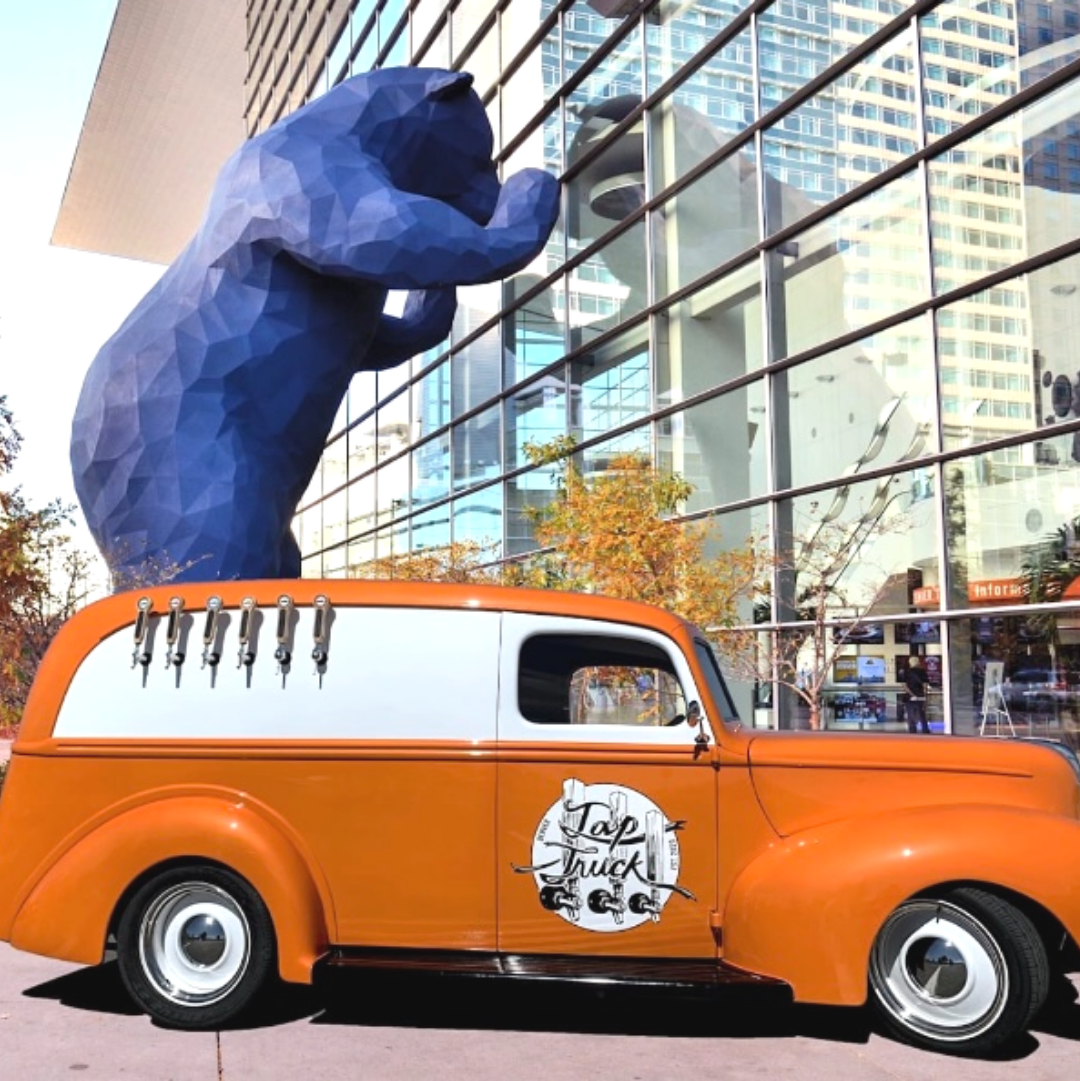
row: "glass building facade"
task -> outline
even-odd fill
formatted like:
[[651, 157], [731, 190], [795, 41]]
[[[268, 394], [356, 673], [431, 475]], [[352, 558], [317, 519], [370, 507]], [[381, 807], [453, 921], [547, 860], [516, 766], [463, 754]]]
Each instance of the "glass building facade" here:
[[[247, 126], [252, 134], [351, 74], [402, 63], [468, 69], [491, 117], [501, 168], [543, 167], [563, 180], [563, 215], [542, 256], [510, 281], [460, 290], [457, 322], [444, 345], [391, 371], [357, 375], [295, 524], [307, 576], [346, 576], [373, 559], [465, 539], [491, 544], [495, 558], [514, 559], [534, 547], [525, 508], [552, 496], [551, 470], [530, 468], [523, 445], [573, 434], [585, 473], [603, 472], [613, 452], [640, 449], [696, 485], [685, 514], [717, 523], [717, 549], [742, 547], [752, 534], [805, 561], [826, 528], [861, 532], [864, 538], [836, 573], [834, 618], [851, 620], [861, 590], [867, 620], [834, 668], [827, 698], [829, 726], [865, 729], [902, 726], [899, 683], [911, 654], [925, 656], [932, 686], [930, 717], [937, 730], [1075, 738], [1080, 685], [1080, 418], [1080, 0], [780, 0], [635, 3], [631, 0], [386, 0], [253, 0], [248, 6]], [[746, 619], [764, 632], [798, 616], [797, 575], [778, 569], [765, 603], [747, 607]], [[766, 725], [800, 724], [794, 700], [745, 683], [735, 687], [745, 721]], [[1033, 598], [1027, 590], [1036, 563], [1053, 586]]]

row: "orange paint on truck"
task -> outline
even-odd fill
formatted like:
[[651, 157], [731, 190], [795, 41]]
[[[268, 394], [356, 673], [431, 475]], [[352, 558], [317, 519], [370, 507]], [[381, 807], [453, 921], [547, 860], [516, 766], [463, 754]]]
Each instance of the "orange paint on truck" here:
[[34, 686], [0, 803], [0, 938], [43, 955], [96, 964], [114, 943], [128, 990], [161, 1021], [189, 1028], [216, 1026], [252, 1004], [270, 972], [303, 983], [319, 962], [704, 984], [756, 979], [787, 984], [797, 1000], [859, 1006], [869, 995], [896, 1036], [939, 1049], [981, 1053], [1022, 1030], [1042, 1003], [1048, 971], [1069, 964], [1080, 932], [1080, 772], [1068, 750], [1021, 741], [753, 731], [738, 722], [712, 650], [698, 630], [665, 611], [599, 597], [487, 587], [307, 580], [186, 585], [112, 597], [80, 612], [59, 633]]

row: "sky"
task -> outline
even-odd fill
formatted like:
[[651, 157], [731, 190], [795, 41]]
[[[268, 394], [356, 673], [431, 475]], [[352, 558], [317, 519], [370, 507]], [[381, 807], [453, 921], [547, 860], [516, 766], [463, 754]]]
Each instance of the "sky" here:
[[[5, 395], [24, 442], [12, 476], [1, 481], [6, 488], [18, 484], [33, 507], [55, 500], [76, 504], [68, 456], [71, 420], [85, 373], [96, 353], [158, 277], [163, 268], [133, 261], [52, 247], [49, 242], [116, 5], [116, 0], [0, 0], [0, 207], [5, 218], [0, 236], [0, 395]], [[90, 548], [93, 542], [78, 537], [82, 546]]]

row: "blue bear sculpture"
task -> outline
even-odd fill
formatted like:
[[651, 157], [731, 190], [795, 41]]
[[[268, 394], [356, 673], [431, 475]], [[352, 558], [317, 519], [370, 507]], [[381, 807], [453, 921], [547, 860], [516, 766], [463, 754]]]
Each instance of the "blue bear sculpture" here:
[[[390, 367], [446, 340], [456, 308], [455, 286], [497, 280], [522, 268], [541, 251], [558, 215], [559, 183], [542, 170], [522, 170], [500, 185], [492, 162], [492, 131], [469, 74], [430, 69], [385, 69], [350, 79], [245, 143], [220, 172], [205, 219], [195, 237], [96, 357], [85, 380], [74, 419], [71, 455], [77, 494], [96, 542], [119, 575], [146, 565], [175, 564], [187, 580], [300, 576], [300, 553], [289, 524], [314, 472], [353, 373]], [[401, 317], [383, 314], [388, 289], [410, 291]]]

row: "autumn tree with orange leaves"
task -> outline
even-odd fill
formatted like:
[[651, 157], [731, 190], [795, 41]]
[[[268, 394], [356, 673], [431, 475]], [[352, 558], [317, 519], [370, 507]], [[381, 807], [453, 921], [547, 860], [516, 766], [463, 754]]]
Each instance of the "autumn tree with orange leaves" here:
[[[63, 527], [69, 522], [67, 510], [55, 502], [38, 511], [30, 507], [19, 490], [0, 490], [0, 734], [11, 733], [18, 724], [31, 683], [45, 651], [61, 624], [81, 602], [87, 570], [87, 557], [71, 548]], [[4, 396], [0, 396], [0, 478], [9, 474], [22, 443]]]
[[558, 475], [555, 499], [527, 511], [534, 525], [535, 538], [544, 550], [536, 559], [549, 585], [651, 603], [672, 611], [704, 628], [719, 629], [736, 624], [738, 602], [746, 597], [759, 572], [760, 556], [749, 540], [713, 559], [705, 556], [709, 544], [718, 540], [715, 528], [708, 522], [686, 522], [677, 517], [695, 488], [684, 477], [658, 469], [647, 455], [639, 452], [615, 454], [601, 474], [586, 478], [573, 458], [577, 447], [572, 437], [564, 437], [545, 444], [525, 444], [526, 454], [536, 466], [552, 465]]

